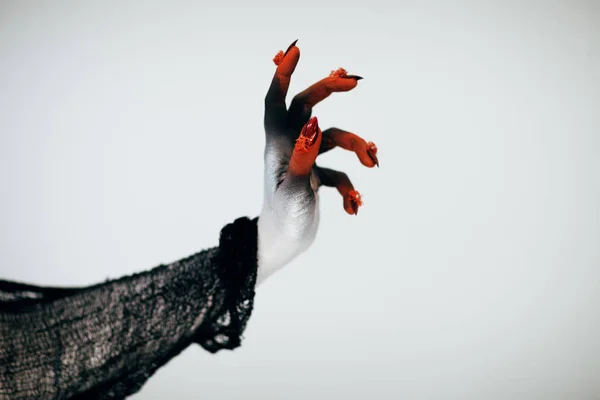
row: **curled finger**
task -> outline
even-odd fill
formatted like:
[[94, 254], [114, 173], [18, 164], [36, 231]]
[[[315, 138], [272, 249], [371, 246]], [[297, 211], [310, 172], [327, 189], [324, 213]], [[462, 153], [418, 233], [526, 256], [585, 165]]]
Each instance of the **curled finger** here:
[[317, 169], [322, 186], [335, 187], [342, 196], [344, 210], [351, 215], [358, 215], [358, 208], [363, 205], [361, 194], [355, 190], [353, 185], [347, 175], [342, 172], [322, 167], [318, 167]]

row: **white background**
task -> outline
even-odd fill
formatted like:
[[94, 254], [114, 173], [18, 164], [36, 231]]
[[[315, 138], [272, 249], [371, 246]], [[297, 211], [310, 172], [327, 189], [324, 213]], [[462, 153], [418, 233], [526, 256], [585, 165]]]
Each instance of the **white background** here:
[[321, 189], [322, 222], [316, 242], [309, 250], [258, 288], [255, 309], [240, 349], [211, 355], [194, 345], [157, 372], [134, 399], [148, 399], [599, 399], [600, 395], [600, 65], [600, 4], [594, 1], [433, 3], [381, 2], [221, 2], [70, 2], [0, 1], [0, 278], [46, 285], [83, 285], [117, 277], [178, 259], [216, 244], [220, 227], [240, 216], [258, 216], [262, 203], [263, 99], [274, 70], [272, 56], [297, 38], [302, 55], [289, 92], [292, 96], [339, 66], [365, 78], [353, 92], [333, 95], [314, 110], [323, 128], [335, 126], [355, 132], [380, 146], [381, 169], [368, 170], [350, 153], [337, 149], [320, 158], [320, 164], [347, 172], [366, 201], [356, 218], [345, 214], [340, 196], [333, 189]]

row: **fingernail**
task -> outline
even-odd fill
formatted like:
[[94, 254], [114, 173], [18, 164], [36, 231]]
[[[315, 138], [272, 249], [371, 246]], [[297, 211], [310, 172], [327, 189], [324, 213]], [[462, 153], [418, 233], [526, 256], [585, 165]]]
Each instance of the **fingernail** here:
[[356, 214], [357, 216], [359, 207], [363, 205], [362, 199], [362, 195], [357, 191], [355, 190], [351, 190], [348, 194], [348, 199], [350, 204], [349, 204], [355, 216]]
[[376, 165], [379, 169], [379, 164], [378, 157], [374, 154], [368, 153], [368, 154], [372, 160]]
[[284, 56], [287, 55], [287, 54], [292, 47], [295, 46], [298, 40], [297, 38], [287, 49], [284, 55]]
[[367, 153], [372, 160], [377, 166], [379, 169], [379, 162], [377, 157], [376, 154], [378, 150], [377, 146], [372, 142], [367, 142]]
[[318, 131], [318, 120], [316, 116], [310, 118], [306, 125], [306, 126], [302, 134], [304, 136], [308, 139], [310, 145], [312, 145], [315, 141], [317, 137]]

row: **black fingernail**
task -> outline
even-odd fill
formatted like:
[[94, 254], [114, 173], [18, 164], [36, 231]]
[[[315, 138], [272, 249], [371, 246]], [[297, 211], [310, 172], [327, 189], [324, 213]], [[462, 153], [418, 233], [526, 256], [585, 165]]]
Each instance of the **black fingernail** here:
[[364, 79], [363, 77], [356, 75], [347, 75], [346, 78], [351, 78], [357, 80], [357, 81], [360, 80]]
[[289, 46], [284, 54], [284, 56], [287, 55], [287, 54], [292, 47], [295, 46], [298, 40], [297, 38], [293, 43]]

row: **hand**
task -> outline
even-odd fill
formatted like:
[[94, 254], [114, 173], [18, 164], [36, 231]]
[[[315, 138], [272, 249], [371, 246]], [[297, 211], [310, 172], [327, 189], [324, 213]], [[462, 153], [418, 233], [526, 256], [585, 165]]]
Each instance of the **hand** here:
[[264, 281], [267, 277], [307, 249], [314, 242], [319, 222], [318, 190], [321, 185], [335, 187], [343, 198], [343, 208], [348, 214], [355, 215], [362, 204], [360, 195], [355, 189], [345, 173], [317, 166], [315, 162], [317, 156], [337, 146], [355, 152], [362, 164], [370, 168], [378, 166], [377, 147], [371, 142], [367, 142], [353, 133], [334, 128], [321, 131], [316, 117], [311, 117], [313, 107], [332, 93], [349, 91], [356, 87], [361, 77], [347, 74], [345, 70], [340, 68], [294, 97], [289, 108], [286, 107], [286, 97], [291, 77], [299, 60], [300, 52], [294, 41], [285, 52], [281, 51], [273, 59], [277, 68], [265, 99], [264, 125], [266, 134], [264, 181], [264, 205], [258, 221], [258, 253], [259, 265], [257, 283]]

